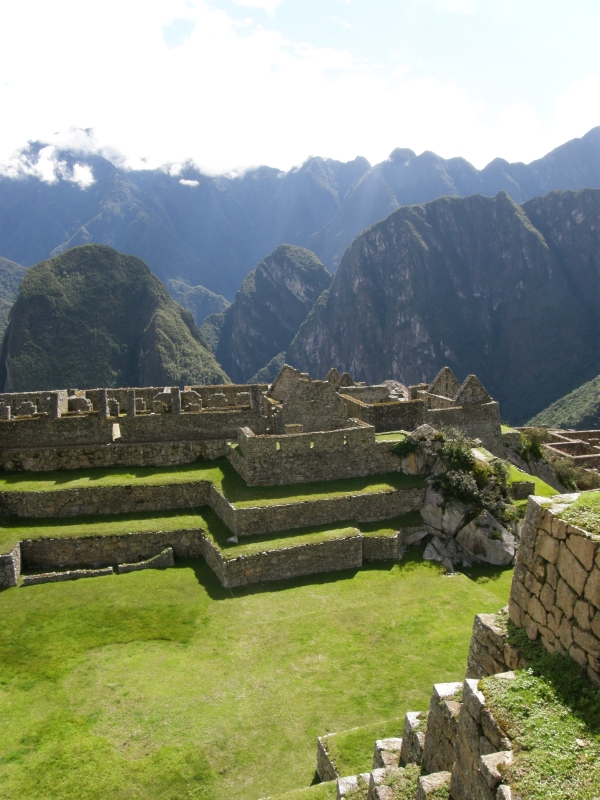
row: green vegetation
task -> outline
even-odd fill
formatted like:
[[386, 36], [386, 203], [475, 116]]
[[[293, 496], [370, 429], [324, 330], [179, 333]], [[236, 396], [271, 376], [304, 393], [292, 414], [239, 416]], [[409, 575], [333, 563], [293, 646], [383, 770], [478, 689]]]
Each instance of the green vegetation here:
[[531, 800], [592, 800], [597, 794], [600, 783], [600, 691], [592, 685], [583, 669], [568, 656], [548, 653], [540, 642], [531, 642], [522, 629], [517, 629], [509, 622], [509, 640], [522, 651], [530, 666], [528, 670], [517, 672], [516, 680], [503, 680], [492, 677], [482, 680], [482, 688], [493, 716], [514, 742], [514, 763], [503, 772], [510, 782], [513, 793]]
[[7, 326], [9, 313], [16, 298], [18, 293], [20, 284], [26, 271], [26, 267], [4, 258], [0, 257], [0, 337], [2, 337]]
[[268, 800], [335, 800], [337, 793], [337, 781], [324, 782], [316, 785], [268, 798]]
[[[314, 776], [316, 736], [403, 715], [407, 710], [427, 708], [433, 682], [456, 679], [463, 675], [474, 613], [495, 611], [508, 598], [508, 584], [501, 600], [491, 584], [481, 584], [461, 575], [443, 581], [439, 567], [410, 556], [401, 564], [231, 590], [223, 589], [204, 562], [180, 562], [173, 570], [140, 572], [66, 584], [51, 584], [0, 591], [0, 718], [0, 780], [3, 792], [14, 800], [130, 800], [179, 800], [183, 798], [250, 800], [309, 786]], [[305, 800], [324, 800], [330, 788], [308, 791]]]
[[339, 775], [343, 776], [368, 772], [372, 769], [374, 744], [376, 740], [386, 738], [403, 736], [404, 718], [396, 717], [390, 720], [380, 721], [345, 731], [341, 731], [329, 736], [326, 741], [328, 755]]
[[[313, 252], [301, 247], [285, 244], [280, 246], [247, 275], [231, 306], [220, 313], [207, 317], [201, 329], [218, 361], [235, 382], [245, 382], [252, 378], [256, 383], [262, 378], [272, 381], [275, 364], [269, 364], [273, 360], [282, 361], [283, 354], [318, 297], [331, 284], [331, 276]], [[265, 368], [267, 374], [257, 374]]]
[[397, 517], [375, 522], [363, 522], [359, 523], [360, 529], [364, 536], [371, 537], [379, 537], [394, 536], [402, 527], [419, 526], [423, 525], [423, 520], [419, 511], [417, 510]]
[[171, 279], [166, 282], [167, 289], [175, 301], [192, 313], [195, 323], [199, 328], [207, 316], [224, 311], [230, 304], [228, 300], [221, 295], [212, 292], [201, 285], [191, 286], [185, 281], [178, 279]]
[[552, 461], [552, 466], [558, 478], [564, 486], [574, 491], [579, 490], [585, 491], [600, 488], [600, 475], [597, 471], [577, 466], [572, 458], [566, 457]]
[[[539, 478], [524, 472], [520, 470], [513, 465], [509, 465], [509, 483], [526, 481], [535, 483], [535, 496], [552, 497], [558, 494], [557, 490], [547, 484]], [[527, 504], [527, 499], [522, 500], [513, 500], [513, 504], [518, 508], [524, 508]]]
[[[394, 800], [414, 800], [415, 795], [418, 787], [418, 780], [421, 774], [420, 767], [414, 764], [410, 764], [405, 767], [402, 772], [386, 776], [384, 781], [384, 785], [388, 786], [394, 791]], [[438, 800], [438, 792], [428, 795], [433, 800]], [[439, 796], [439, 800], [444, 800], [443, 796]]]
[[12, 311], [10, 327], [3, 342], [2, 365], [10, 358], [10, 375], [14, 391], [52, 389], [58, 386], [86, 388], [101, 386], [157, 386], [228, 382], [228, 378], [209, 351], [189, 312], [174, 302], [163, 285], [138, 258], [121, 254], [109, 247], [100, 245], [83, 245], [28, 269]]
[[600, 535], [600, 493], [596, 492], [588, 492], [580, 495], [578, 499], [562, 512], [558, 516], [573, 525], [579, 527], [595, 536]]
[[339, 497], [351, 494], [368, 494], [423, 486], [422, 477], [393, 473], [361, 478], [353, 478], [283, 486], [248, 487], [225, 457], [211, 462], [200, 462], [172, 467], [140, 467], [110, 468], [37, 473], [4, 473], [0, 479], [0, 491], [53, 491], [61, 489], [139, 484], [152, 485], [191, 483], [202, 481], [209, 481], [224, 494], [235, 507], [247, 507]]
[[397, 438], [393, 447], [393, 453], [400, 458], [404, 458], [415, 452], [418, 447], [418, 442], [410, 436], [403, 436]]
[[376, 441], [385, 441], [396, 442], [403, 441], [408, 435], [408, 433], [404, 431], [395, 431], [391, 432], [386, 432], [375, 434]]
[[522, 443], [520, 451], [520, 455], [527, 461], [532, 459], [537, 461], [544, 458], [544, 455], [542, 447], [544, 443], [548, 442], [550, 438], [548, 431], [544, 428], [534, 427], [521, 432], [521, 439]]
[[536, 426], [543, 425], [552, 428], [557, 428], [581, 430], [594, 430], [600, 428], [600, 375], [582, 385], [554, 402], [531, 419], [528, 424]]

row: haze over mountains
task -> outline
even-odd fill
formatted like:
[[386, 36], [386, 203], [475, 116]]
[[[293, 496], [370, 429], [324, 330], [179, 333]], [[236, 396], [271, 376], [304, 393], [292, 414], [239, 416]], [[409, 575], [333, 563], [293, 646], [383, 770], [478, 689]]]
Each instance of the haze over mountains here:
[[[200, 285], [231, 300], [249, 272], [280, 244], [287, 243], [309, 248], [331, 272], [355, 236], [402, 205], [423, 203], [444, 195], [466, 196], [476, 193], [492, 196], [505, 189], [517, 203], [556, 189], [600, 188], [600, 126], [528, 165], [496, 159], [480, 172], [462, 158], [443, 159], [428, 151], [418, 156], [408, 149], [396, 149], [386, 161], [372, 167], [363, 157], [347, 163], [316, 157], [288, 173], [262, 166], [235, 177], [208, 177], [189, 165], [175, 176], [163, 170], [131, 171], [118, 168], [100, 156], [62, 152], [58, 157], [62, 164], [54, 184], [30, 175], [17, 178], [0, 175], [0, 255], [27, 267], [77, 245], [96, 241], [142, 258], [162, 281], [183, 280], [190, 286]], [[90, 167], [95, 182], [83, 189], [73, 179], [74, 164]], [[35, 163], [44, 145], [32, 144], [22, 158]]]

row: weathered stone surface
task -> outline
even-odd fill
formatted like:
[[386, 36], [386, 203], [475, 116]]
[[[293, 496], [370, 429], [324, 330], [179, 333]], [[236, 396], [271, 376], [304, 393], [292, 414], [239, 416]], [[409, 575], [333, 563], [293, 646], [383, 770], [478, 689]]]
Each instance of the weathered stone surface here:
[[327, 748], [327, 742], [328, 736], [317, 738], [317, 748], [316, 769], [321, 781], [325, 782], [335, 780], [339, 777], [334, 765], [329, 756]]
[[547, 561], [553, 564], [556, 564], [559, 552], [559, 541], [544, 531], [540, 531], [537, 537], [535, 548], [536, 552], [540, 555]]
[[117, 565], [117, 572], [120, 574], [147, 569], [152, 569], [165, 568], [174, 566], [174, 557], [172, 547], [167, 547], [159, 554], [149, 559], [142, 561], [133, 563], [121, 564]]
[[577, 595], [567, 584], [564, 580], [559, 579], [557, 590], [556, 604], [564, 613], [569, 620], [573, 617], [575, 603], [577, 599]]
[[78, 570], [48, 573], [43, 573], [32, 575], [26, 575], [22, 577], [22, 586], [30, 586], [45, 583], [69, 581], [78, 580], [83, 578], [100, 577], [114, 574], [111, 566], [107, 568], [97, 569]]
[[410, 763], [421, 764], [422, 760], [428, 712], [407, 712], [405, 718], [400, 757], [400, 764], [403, 766]]
[[400, 756], [402, 745], [402, 739], [394, 737], [380, 740], [376, 740], [375, 744], [373, 760], [373, 769], [382, 768], [397, 768], [400, 763]]
[[480, 515], [459, 531], [455, 539], [472, 555], [488, 563], [499, 565], [507, 565], [512, 562], [515, 554], [515, 543], [514, 536], [495, 520], [488, 511], [483, 511]]
[[574, 555], [567, 547], [564, 542], [561, 542], [557, 564], [557, 568], [561, 576], [578, 595], [582, 595], [588, 575], [585, 569]]
[[592, 603], [596, 608], [600, 609], [600, 568], [596, 565], [591, 572], [587, 580], [584, 592], [585, 599]]
[[[579, 535], [571, 534], [566, 540], [566, 544], [570, 551], [576, 556], [578, 560], [588, 573], [593, 567], [596, 553], [598, 549], [598, 543], [593, 541], [584, 535]], [[574, 530], [570, 526], [569, 531]]]
[[448, 771], [441, 771], [439, 772], [420, 777], [419, 779], [417, 791], [415, 795], [415, 800], [427, 800], [435, 796], [439, 796], [438, 793], [446, 787], [449, 789], [451, 780], [451, 773]]

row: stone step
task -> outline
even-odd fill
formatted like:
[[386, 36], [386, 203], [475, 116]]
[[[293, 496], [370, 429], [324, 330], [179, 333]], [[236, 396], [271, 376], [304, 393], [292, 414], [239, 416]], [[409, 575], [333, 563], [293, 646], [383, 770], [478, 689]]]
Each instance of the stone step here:
[[337, 783], [337, 791], [336, 800], [344, 800], [349, 794], [353, 800], [367, 800], [369, 793], [369, 789], [371, 776], [370, 773], [362, 773], [358, 775], [338, 778]]
[[400, 756], [402, 745], [402, 738], [393, 737], [377, 740], [376, 739], [373, 760], [373, 769], [382, 768], [394, 768], [399, 766], [400, 762]]
[[450, 797], [450, 791], [451, 773], [446, 770], [441, 772], [433, 773], [419, 778], [417, 791], [415, 796], [415, 800], [442, 800]]

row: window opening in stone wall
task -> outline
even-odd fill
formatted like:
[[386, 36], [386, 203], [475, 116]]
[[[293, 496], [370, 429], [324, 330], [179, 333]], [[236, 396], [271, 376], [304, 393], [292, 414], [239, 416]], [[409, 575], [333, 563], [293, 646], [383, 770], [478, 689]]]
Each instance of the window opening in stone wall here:
[[310, 448], [313, 449], [315, 445], [314, 441], [311, 441], [310, 444]]
[[278, 440], [276, 443], [276, 449], [278, 452], [281, 448], [281, 444]]
[[348, 443], [347, 435], [344, 435], [344, 439], [343, 444], [345, 445], [349, 444]]

